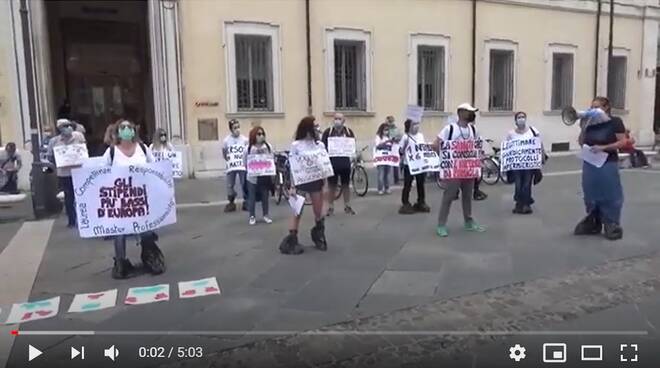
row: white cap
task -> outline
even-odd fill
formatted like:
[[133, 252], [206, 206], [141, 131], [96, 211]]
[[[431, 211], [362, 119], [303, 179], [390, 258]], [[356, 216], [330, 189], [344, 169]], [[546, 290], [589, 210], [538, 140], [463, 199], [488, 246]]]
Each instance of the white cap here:
[[457, 107], [457, 110], [465, 110], [474, 112], [478, 111], [478, 109], [474, 107], [469, 103], [466, 102], [461, 104]]
[[72, 122], [70, 120], [66, 119], [57, 119], [56, 126], [59, 127], [66, 124], [71, 124]]

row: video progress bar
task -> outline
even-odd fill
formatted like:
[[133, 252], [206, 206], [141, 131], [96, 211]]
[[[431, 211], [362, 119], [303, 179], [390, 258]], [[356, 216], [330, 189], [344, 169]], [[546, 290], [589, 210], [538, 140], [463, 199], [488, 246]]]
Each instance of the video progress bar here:
[[276, 336], [297, 335], [320, 336], [340, 336], [344, 335], [361, 336], [647, 336], [650, 332], [641, 330], [621, 331], [614, 330], [610, 331], [577, 331], [573, 330], [569, 331], [474, 331], [461, 330], [455, 331], [434, 330], [390, 331], [368, 330], [327, 330], [305, 331], [286, 330], [270, 331], [259, 331], [255, 330], [247, 331], [208, 331], [204, 330], [199, 331], [95, 331], [15, 330], [11, 335], [50, 336], [160, 336], [166, 335], [171, 336]]

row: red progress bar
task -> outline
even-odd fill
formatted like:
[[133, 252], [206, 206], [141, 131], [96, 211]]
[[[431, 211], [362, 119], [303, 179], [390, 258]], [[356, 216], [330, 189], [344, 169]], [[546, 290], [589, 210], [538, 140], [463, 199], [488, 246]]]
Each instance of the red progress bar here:
[[19, 331], [17, 330], [11, 330], [11, 335], [17, 336], [19, 335]]

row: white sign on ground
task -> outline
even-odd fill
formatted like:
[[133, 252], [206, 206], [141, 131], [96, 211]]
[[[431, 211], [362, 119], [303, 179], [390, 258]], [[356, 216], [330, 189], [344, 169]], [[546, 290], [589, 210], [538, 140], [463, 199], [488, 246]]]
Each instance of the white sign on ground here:
[[158, 302], [167, 301], [170, 299], [169, 284], [162, 284], [146, 287], [135, 287], [128, 290], [124, 303], [130, 305], [137, 305]]
[[347, 137], [328, 137], [328, 152], [330, 157], [348, 157], [350, 158], [354, 156], [356, 151], [356, 143], [355, 138]]
[[216, 277], [211, 277], [204, 279], [191, 281], [181, 282], [178, 283], [179, 295], [181, 299], [198, 297], [212, 295], [220, 295], [221, 293]]
[[56, 166], [59, 168], [73, 167], [77, 166], [81, 166], [84, 162], [89, 156], [86, 144], [81, 143], [79, 144], [62, 145], [53, 147], [53, 151], [55, 159]]
[[117, 289], [107, 290], [107, 291], [83, 294], [76, 294], [68, 310], [69, 313], [76, 313], [94, 311], [100, 310], [113, 307], [116, 305], [117, 293]]
[[59, 310], [60, 296], [53, 298], [39, 301], [24, 303], [13, 304], [7, 320], [5, 324], [12, 324], [21, 323], [44, 319], [51, 318], [57, 315]]

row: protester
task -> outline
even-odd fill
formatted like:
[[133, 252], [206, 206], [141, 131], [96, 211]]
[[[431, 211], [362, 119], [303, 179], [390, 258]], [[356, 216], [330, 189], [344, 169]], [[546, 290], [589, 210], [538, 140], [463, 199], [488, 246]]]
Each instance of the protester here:
[[[248, 194], [249, 224], [254, 226], [256, 223], [255, 211], [256, 213], [256, 203], [259, 198], [261, 199], [263, 216], [263, 221], [267, 224], [271, 224], [272, 220], [269, 216], [269, 194], [272, 185], [270, 176], [251, 176], [248, 170], [247, 178]], [[265, 130], [261, 127], [254, 127], [249, 134], [249, 145], [247, 151], [247, 155], [256, 154], [272, 154], [272, 147], [267, 143]]]
[[[75, 123], [67, 119], [57, 119], [57, 125], [58, 135], [52, 138], [49, 143], [48, 156], [50, 162], [55, 163], [54, 148], [61, 146], [77, 144], [86, 144], [85, 136], [82, 133], [75, 131]], [[72, 167], [58, 167], [57, 172], [60, 188], [64, 193], [64, 201], [68, 222], [67, 227], [72, 228], [77, 226], [76, 219], [75, 199], [71, 174]]]
[[[406, 154], [406, 150], [409, 145], [414, 145], [426, 142], [424, 136], [420, 131], [420, 123], [407, 119], [404, 123], [404, 134], [400, 142], [400, 151], [403, 157], [404, 186], [402, 192], [402, 205], [399, 210], [399, 214], [413, 214], [417, 212], [427, 213], [431, 211], [425, 200], [425, 182], [426, 174], [423, 172], [415, 175], [411, 175]], [[414, 206], [409, 203], [409, 198], [413, 180], [415, 180], [418, 194], [417, 202]]]
[[[585, 161], [582, 167], [582, 188], [587, 215], [584, 219], [579, 222], [574, 231], [575, 235], [593, 235], [600, 234], [604, 230], [605, 237], [610, 240], [622, 239], [623, 231], [620, 224], [621, 212], [624, 200], [618, 164], [618, 150], [626, 145], [625, 127], [621, 119], [611, 115], [611, 106], [608, 98], [599, 96], [593, 99], [591, 106], [595, 111], [589, 110], [597, 116], [586, 120], [582, 125], [578, 144], [589, 146], [592, 152], [597, 153], [606, 152], [607, 156], [606, 161], [601, 167], [597, 167]], [[605, 117], [600, 119], [597, 115], [603, 112]]]
[[[155, 161], [151, 150], [141, 143], [136, 133], [136, 125], [128, 120], [121, 120], [118, 124], [113, 125], [115, 141], [105, 152], [103, 157], [108, 166], [116, 166], [143, 165]], [[162, 274], [165, 270], [165, 264], [164, 257], [156, 242], [158, 238], [157, 234], [151, 230], [138, 235], [141, 247], [141, 259], [146, 270], [153, 274]], [[126, 255], [126, 235], [119, 235], [114, 238], [114, 246], [115, 254], [112, 275], [113, 279], [125, 279], [136, 275], [136, 270]]]
[[[384, 123], [379, 126], [374, 143], [375, 150], [391, 150], [394, 142], [391, 137], [390, 124]], [[389, 174], [391, 170], [396, 172], [396, 168], [386, 165], [377, 166], [377, 174], [378, 194], [381, 195], [391, 193], [389, 182]]]
[[173, 152], [174, 148], [168, 139], [168, 135], [166, 130], [161, 128], [157, 128], [154, 133], [151, 145], [148, 147], [154, 152]]
[[642, 167], [647, 169], [649, 166], [649, 162], [644, 152], [640, 150], [635, 147], [635, 139], [631, 135], [630, 129], [626, 129], [625, 137], [626, 141], [624, 145], [620, 150], [620, 152], [629, 154], [629, 158], [631, 167], [636, 168]]
[[[534, 202], [532, 195], [532, 186], [537, 170], [527, 169], [529, 170], [513, 170], [509, 172], [508, 177], [509, 175], [515, 184], [514, 195], [515, 206], [512, 212], [515, 214], [529, 214], [533, 213], [531, 206]], [[527, 123], [527, 117], [526, 113], [521, 111], [515, 114], [514, 118], [515, 124], [515, 128], [508, 133], [506, 140], [518, 140], [529, 139], [540, 136], [539, 131]]]
[[[310, 196], [315, 219], [315, 225], [311, 230], [311, 236], [316, 248], [322, 251], [327, 251], [327, 241], [325, 235], [325, 230], [324, 219], [322, 214], [323, 208], [323, 191], [324, 181], [322, 179], [299, 185], [291, 189], [291, 195], [296, 195], [297, 190], [306, 193]], [[319, 141], [318, 129], [313, 116], [307, 116], [301, 120], [296, 130], [295, 139], [290, 148], [290, 155], [292, 156], [320, 149], [324, 149], [324, 145]], [[303, 253], [303, 249], [298, 240], [298, 231], [302, 214], [297, 215], [293, 215], [289, 229], [289, 234], [284, 238], [279, 247], [280, 252], [284, 254], [291, 254], [295, 255]]]
[[[482, 232], [486, 230], [472, 218], [472, 203], [475, 179], [443, 179], [446, 183], [446, 187], [443, 194], [441, 206], [438, 217], [437, 234], [442, 237], [448, 237], [448, 231], [446, 226], [452, 202], [456, 197], [459, 190], [461, 191], [462, 205], [465, 231]], [[463, 103], [457, 107], [458, 122], [446, 125], [438, 135], [434, 143], [434, 147], [442, 147], [442, 142], [459, 141], [463, 140], [466, 141], [471, 140], [476, 142], [480, 137], [474, 124], [477, 108], [475, 108], [468, 103]]]
[[[245, 184], [246, 170], [244, 166], [237, 170], [230, 171], [229, 163], [230, 155], [242, 154], [244, 157], [248, 144], [248, 138], [240, 134], [240, 125], [239, 121], [235, 119], [231, 119], [228, 123], [228, 126], [231, 133], [224, 139], [222, 150], [225, 161], [227, 161], [227, 172], [226, 176], [227, 190], [227, 198], [229, 202], [225, 207], [224, 212], [232, 212], [236, 211], [235, 201], [237, 194], [235, 188], [237, 180], [240, 188], [243, 188]], [[243, 211], [247, 211], [247, 203], [245, 200], [245, 193], [243, 193], [244, 199], [242, 207]]]
[[0, 157], [0, 175], [5, 176], [5, 183], [0, 188], [0, 192], [11, 194], [18, 194], [18, 173], [22, 167], [22, 160], [20, 155], [17, 151], [16, 144], [12, 142], [8, 142], [5, 146], [4, 153], [4, 157]]
[[43, 129], [41, 142], [40, 149], [40, 161], [44, 163], [49, 163], [48, 156], [48, 149], [50, 141], [53, 136], [53, 129], [51, 125], [47, 124]]
[[[343, 192], [344, 208], [345, 213], [351, 215], [356, 215], [350, 204], [351, 192], [349, 189], [349, 185], [351, 174], [351, 157], [330, 157], [334, 172], [334, 176], [327, 178], [329, 188], [327, 197], [328, 203], [328, 207], [327, 216], [332, 216], [334, 213], [334, 202], [339, 180]], [[353, 131], [345, 126], [345, 119], [342, 113], [336, 113], [334, 116], [333, 125], [325, 130], [322, 136], [322, 140], [327, 150], [329, 137], [340, 137], [355, 138]]]
[[[390, 136], [394, 143], [399, 143], [402, 137], [402, 135], [396, 126], [395, 122], [395, 118], [392, 116], [387, 116], [385, 124], [388, 124], [389, 132], [390, 132]], [[394, 167], [392, 168], [393, 176], [393, 183], [398, 186], [400, 179], [400, 173], [402, 165], [402, 160], [401, 160], [398, 168]]]

